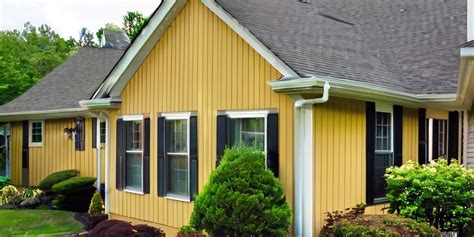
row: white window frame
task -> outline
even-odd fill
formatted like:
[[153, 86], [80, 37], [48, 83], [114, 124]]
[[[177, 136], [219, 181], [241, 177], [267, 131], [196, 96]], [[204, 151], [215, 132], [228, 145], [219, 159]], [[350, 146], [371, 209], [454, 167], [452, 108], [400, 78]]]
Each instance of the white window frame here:
[[267, 134], [268, 136], [267, 127], [267, 121], [268, 115], [272, 112], [268, 110], [248, 110], [246, 111], [226, 111], [225, 114], [231, 119], [244, 119], [249, 118], [247, 119], [254, 118], [264, 118], [264, 149], [265, 167], [267, 170]]
[[[123, 145], [125, 146], [125, 158], [124, 156], [125, 168], [124, 177], [122, 177], [124, 181], [124, 191], [131, 193], [137, 194], [144, 195], [144, 161], [143, 157], [144, 135], [144, 116], [142, 115], [126, 115], [122, 116], [122, 119], [126, 128], [125, 122], [141, 121], [141, 135], [140, 133], [141, 140], [141, 151], [127, 151], [126, 147], [127, 142], [126, 137], [127, 139], [127, 131], [123, 134], [124, 138], [125, 141]], [[126, 183], [127, 177], [126, 165], [127, 159], [127, 153], [132, 154], [142, 153], [141, 160], [142, 178], [142, 182], [141, 189], [131, 188], [133, 187], [127, 187], [127, 181]]]
[[[375, 117], [376, 115], [375, 122], [378, 122], [377, 121], [377, 112], [388, 113], [390, 114], [390, 150], [375, 150], [374, 153], [375, 155], [380, 154], [391, 154], [391, 162], [394, 163], [394, 122], [393, 105], [389, 104], [381, 103], [376, 103], [376, 112]], [[384, 197], [378, 197], [374, 198], [374, 203], [379, 203], [386, 202], [388, 198]], [[375, 149], [377, 146], [377, 140], [376, 138], [375, 144]], [[375, 126], [377, 130], [377, 123], [375, 125]], [[375, 136], [376, 137], [376, 133]]]
[[[28, 127], [29, 133], [29, 147], [42, 147], [44, 142], [44, 129], [45, 131], [44, 123], [45, 125], [44, 120], [31, 120], [33, 121], [29, 121], [29, 129]], [[32, 135], [33, 129], [33, 124], [35, 123], [41, 123], [41, 142], [33, 142], [33, 133]]]
[[[193, 113], [189, 112], [179, 112], [175, 113], [161, 113], [160, 117], [165, 117], [165, 124], [167, 121], [186, 120], [187, 122], [187, 140], [186, 153], [179, 153], [165, 152], [165, 186], [166, 198], [168, 199], [185, 202], [191, 202], [191, 189], [190, 184], [191, 180], [190, 173], [191, 164], [190, 155], [190, 119]], [[168, 192], [169, 176], [168, 155], [186, 156], [188, 165], [188, 173], [187, 177], [188, 177], [187, 187], [188, 195], [184, 195], [172, 193]], [[168, 139], [167, 135], [165, 130], [164, 135], [165, 141], [164, 143], [166, 148], [168, 145], [167, 143]]]

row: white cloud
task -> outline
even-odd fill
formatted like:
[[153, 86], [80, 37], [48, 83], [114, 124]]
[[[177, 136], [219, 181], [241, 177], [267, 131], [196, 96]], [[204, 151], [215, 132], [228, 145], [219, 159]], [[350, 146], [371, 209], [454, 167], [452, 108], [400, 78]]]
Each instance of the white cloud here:
[[85, 27], [94, 32], [107, 23], [122, 24], [122, 17], [129, 11], [137, 11], [147, 16], [151, 15], [161, 1], [157, 0], [62, 0], [0, 0], [0, 30], [22, 29], [24, 23], [28, 21], [37, 26], [44, 24], [48, 25], [59, 34], [63, 37], [68, 38], [71, 36], [77, 39], [81, 28]]

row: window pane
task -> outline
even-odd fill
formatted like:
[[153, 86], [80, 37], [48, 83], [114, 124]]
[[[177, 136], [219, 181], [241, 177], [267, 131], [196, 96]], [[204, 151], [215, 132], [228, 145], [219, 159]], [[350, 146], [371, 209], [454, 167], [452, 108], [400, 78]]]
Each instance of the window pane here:
[[126, 187], [128, 188], [137, 189], [141, 190], [142, 186], [142, 154], [140, 153], [127, 153], [126, 156]]
[[386, 183], [384, 177], [385, 172], [386, 168], [387, 168], [394, 165], [393, 159], [392, 158], [392, 154], [376, 154], [375, 157], [375, 168], [374, 172], [375, 184], [375, 198], [380, 198], [385, 197], [385, 191]]
[[42, 123], [40, 122], [33, 122], [32, 125], [32, 142], [38, 143], [36, 142], [42, 142]]
[[169, 127], [168, 146], [168, 152], [177, 153], [186, 153], [187, 151], [187, 131], [187, 121], [188, 120], [185, 119], [181, 120], [171, 120], [167, 121]]
[[100, 125], [100, 141], [101, 143], [105, 143], [106, 141], [105, 142], [106, 138], [106, 126], [105, 122], [101, 122]]
[[175, 194], [188, 195], [188, 161], [187, 156], [177, 156], [169, 155], [168, 158], [168, 192]]
[[376, 150], [381, 151], [391, 151], [391, 138], [392, 134], [391, 129], [391, 113], [377, 112], [376, 119], [376, 137], [375, 146]]
[[242, 119], [232, 119], [231, 124], [231, 130], [232, 132], [231, 137], [231, 141], [232, 145], [256, 146], [258, 148], [264, 151], [265, 137], [265, 122], [264, 118], [246, 118]]
[[127, 121], [125, 122], [126, 132], [126, 150], [129, 151], [140, 151], [141, 149], [141, 121]]

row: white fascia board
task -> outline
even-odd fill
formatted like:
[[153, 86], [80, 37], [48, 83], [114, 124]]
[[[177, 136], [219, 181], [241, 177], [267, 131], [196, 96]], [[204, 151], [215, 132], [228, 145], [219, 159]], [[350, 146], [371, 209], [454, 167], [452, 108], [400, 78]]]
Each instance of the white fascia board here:
[[122, 102], [121, 98], [113, 97], [115, 98], [107, 98], [88, 100], [84, 100], [79, 102], [79, 103], [82, 108], [89, 109], [117, 109], [121, 107]]
[[217, 3], [213, 0], [201, 0], [204, 5], [215, 14], [222, 20], [235, 32], [242, 38], [260, 55], [278, 71], [285, 77], [298, 77], [299, 75], [279, 58], [270, 50], [259, 40], [246, 28], [242, 25], [234, 18], [227, 12]]
[[54, 119], [65, 118], [80, 117], [78, 116], [85, 117], [94, 117], [95, 115], [91, 113], [86, 109], [82, 108], [74, 108], [70, 109], [59, 109], [55, 110], [33, 111], [22, 112], [10, 113], [4, 113], [0, 114], [0, 122], [22, 121], [23, 120], [37, 120]]
[[313, 92], [323, 86], [325, 82], [330, 82], [332, 94], [343, 97], [354, 98], [373, 101], [400, 102], [403, 105], [418, 107], [426, 103], [446, 103], [451, 105], [456, 102], [456, 94], [415, 94], [397, 91], [367, 83], [321, 76], [309, 76], [309, 77], [287, 80], [286, 79], [269, 81], [267, 83], [271, 86], [274, 91], [290, 94], [307, 93]]
[[156, 13], [153, 15], [148, 24], [142, 31], [122, 57], [119, 62], [114, 68], [105, 81], [93, 96], [93, 99], [100, 98], [108, 94], [112, 97], [119, 96], [124, 88], [158, 41], [168, 28], [181, 10], [187, 1], [188, 0], [163, 0]]
[[460, 56], [461, 58], [470, 57], [474, 57], [474, 47], [469, 47], [465, 48], [461, 48], [460, 51]]

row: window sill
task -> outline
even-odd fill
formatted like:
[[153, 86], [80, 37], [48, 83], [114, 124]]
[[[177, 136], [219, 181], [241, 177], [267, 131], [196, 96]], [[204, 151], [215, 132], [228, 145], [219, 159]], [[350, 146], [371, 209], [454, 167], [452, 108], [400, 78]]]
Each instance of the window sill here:
[[190, 197], [182, 195], [171, 194], [167, 194], [166, 199], [178, 201], [191, 203], [189, 202], [191, 202]]
[[383, 198], [375, 198], [373, 204], [374, 205], [380, 204], [384, 204], [389, 203], [389, 200], [385, 197], [381, 197]]
[[125, 192], [139, 195], [144, 195], [144, 192], [140, 190], [126, 189], [124, 189]]
[[43, 144], [41, 143], [30, 143], [29, 146], [29, 148], [39, 148], [43, 146]]

